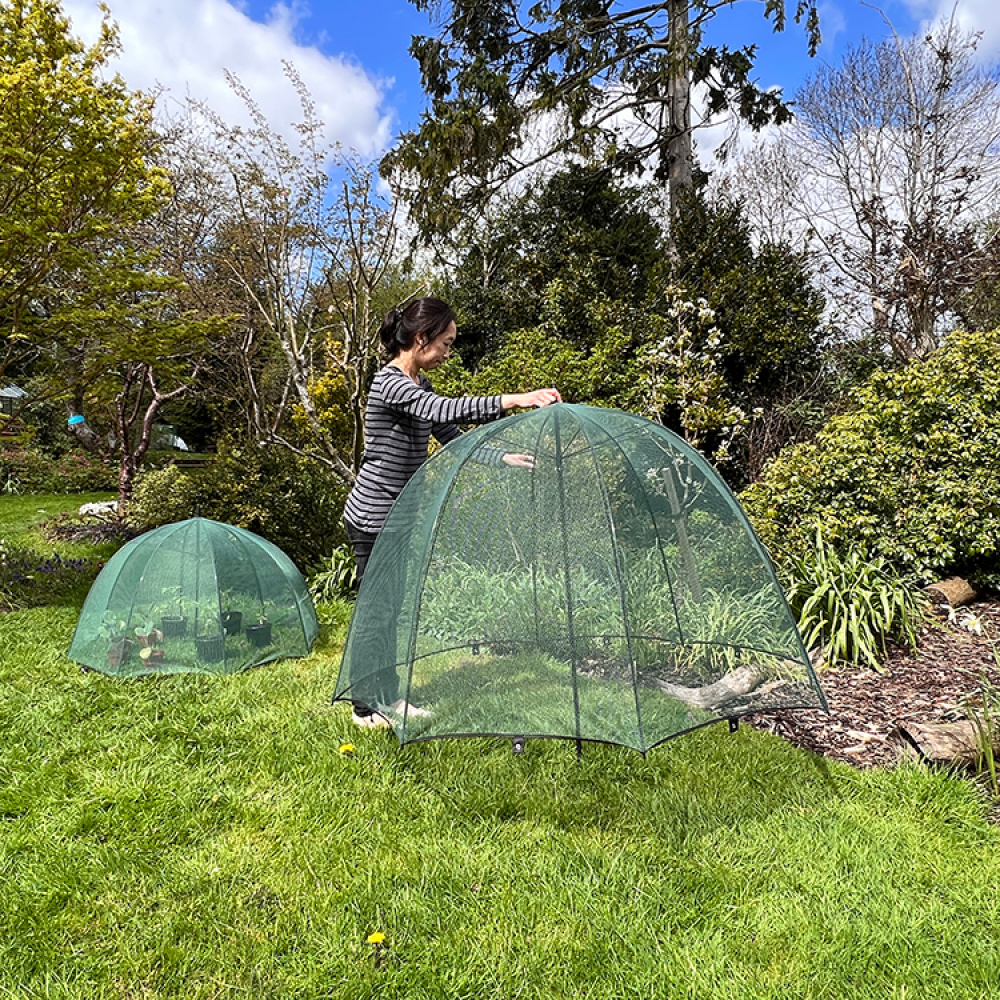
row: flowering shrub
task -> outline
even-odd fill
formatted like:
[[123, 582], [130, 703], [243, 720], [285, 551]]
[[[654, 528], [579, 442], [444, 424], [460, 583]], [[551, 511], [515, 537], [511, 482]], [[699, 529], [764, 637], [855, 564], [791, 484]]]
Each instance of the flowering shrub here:
[[52, 493], [72, 493], [110, 491], [117, 489], [117, 472], [108, 465], [86, 452], [72, 451], [56, 459], [21, 444], [2, 444], [0, 448], [0, 493], [17, 494]]
[[669, 285], [662, 291], [668, 305], [662, 336], [647, 348], [643, 356], [644, 384], [647, 393], [646, 414], [655, 420], [667, 407], [677, 407], [684, 437], [695, 449], [704, 450], [706, 438], [713, 435], [722, 439], [709, 457], [715, 464], [729, 460], [732, 440], [747, 424], [747, 415], [729, 400], [723, 369], [722, 334], [716, 324], [716, 314], [704, 297], [692, 302], [683, 288]]

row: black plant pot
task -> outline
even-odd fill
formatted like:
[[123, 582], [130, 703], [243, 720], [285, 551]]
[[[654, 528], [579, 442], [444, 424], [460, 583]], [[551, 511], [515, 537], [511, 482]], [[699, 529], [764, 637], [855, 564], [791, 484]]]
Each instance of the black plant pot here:
[[161, 617], [161, 630], [165, 638], [168, 637], [182, 637], [186, 635], [187, 631], [187, 617], [166, 615]]
[[261, 622], [247, 627], [245, 631], [249, 643], [257, 648], [261, 648], [271, 643], [271, 622]]
[[222, 613], [222, 625], [225, 635], [237, 635], [241, 631], [242, 625], [242, 612], [236, 611], [227, 611]]
[[206, 663], [216, 663], [225, 659], [225, 637], [221, 634], [195, 637], [195, 645], [199, 660]]

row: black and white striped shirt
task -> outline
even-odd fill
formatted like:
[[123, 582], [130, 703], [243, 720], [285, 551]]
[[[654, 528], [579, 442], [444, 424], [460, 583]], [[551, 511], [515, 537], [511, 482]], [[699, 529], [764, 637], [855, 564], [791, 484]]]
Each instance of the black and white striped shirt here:
[[431, 435], [443, 446], [461, 434], [458, 423], [487, 423], [502, 416], [501, 396], [447, 398], [435, 394], [429, 380], [421, 373], [419, 385], [397, 366], [389, 364], [375, 375], [368, 397], [365, 422], [365, 443], [364, 460], [344, 509], [344, 518], [360, 530], [374, 534], [380, 531], [392, 505], [408, 481], [426, 459]]

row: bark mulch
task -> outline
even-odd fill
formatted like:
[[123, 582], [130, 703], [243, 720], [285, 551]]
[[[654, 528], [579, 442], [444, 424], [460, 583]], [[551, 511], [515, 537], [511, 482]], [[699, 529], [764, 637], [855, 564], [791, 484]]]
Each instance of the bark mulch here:
[[[893, 765], [899, 761], [904, 746], [895, 731], [909, 724], [957, 720], [966, 717], [965, 705], [981, 703], [984, 684], [1000, 693], [1000, 668], [995, 650], [1000, 650], [1000, 600], [981, 600], [957, 609], [957, 621], [949, 622], [947, 607], [934, 606], [920, 634], [916, 655], [893, 648], [880, 670], [846, 666], [821, 671], [818, 677], [831, 711], [806, 710], [759, 713], [743, 719], [748, 725], [777, 734], [802, 749], [861, 768]], [[982, 635], [975, 634], [962, 622], [971, 615], [981, 622]]]

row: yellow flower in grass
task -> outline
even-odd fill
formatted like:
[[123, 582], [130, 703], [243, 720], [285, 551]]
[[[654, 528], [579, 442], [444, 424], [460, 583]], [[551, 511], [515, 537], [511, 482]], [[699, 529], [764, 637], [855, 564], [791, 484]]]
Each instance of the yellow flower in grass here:
[[385, 934], [377, 931], [369, 935], [366, 940], [369, 945], [378, 946], [383, 944], [385, 940]]
[[343, 743], [339, 748], [339, 753], [343, 755], [348, 755], [352, 754], [355, 748], [354, 744], [350, 743]]

